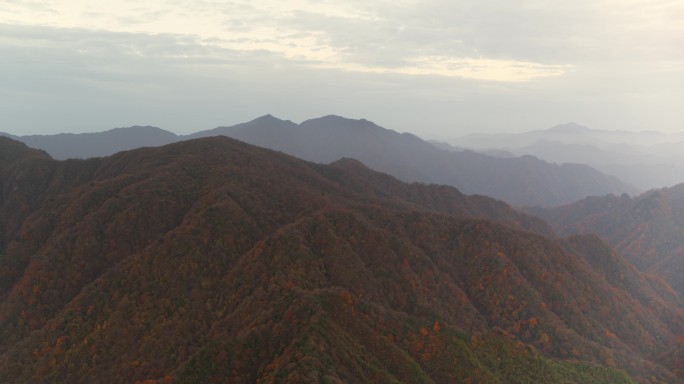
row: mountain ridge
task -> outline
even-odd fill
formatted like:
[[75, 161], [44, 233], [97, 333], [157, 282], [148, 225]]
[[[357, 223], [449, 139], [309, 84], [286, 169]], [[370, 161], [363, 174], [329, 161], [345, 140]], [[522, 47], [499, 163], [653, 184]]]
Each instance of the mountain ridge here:
[[[0, 249], [0, 380], [7, 382], [131, 382], [149, 380], [176, 382], [231, 380], [238, 382], [317, 381], [388, 382], [466, 382], [503, 383], [528, 380], [545, 383], [634, 383], [620, 368], [640, 382], [682, 382], [676, 359], [682, 349], [674, 340], [684, 331], [683, 299], [660, 282], [638, 272], [596, 238], [577, 237], [558, 242], [544, 223], [491, 198], [464, 195], [453, 187], [404, 183], [347, 158], [330, 165], [316, 164], [221, 136], [117, 153], [105, 158], [13, 164], [3, 183], [13, 183], [19, 174], [34, 189], [35, 204], [28, 206]], [[16, 206], [7, 202], [0, 207], [0, 217], [5, 218]], [[24, 196], [23, 191], [10, 191], [9, 199]]]
[[8, 137], [21, 141], [32, 147], [44, 150], [57, 159], [99, 157], [111, 155], [118, 152], [139, 147], [164, 145], [177, 141], [178, 136], [171, 132], [153, 126], [133, 126], [113, 129], [101, 132], [89, 133], [65, 133], [53, 135], [31, 135], [18, 137], [9, 135]]
[[459, 147], [471, 148], [489, 153], [510, 152], [518, 156], [529, 154], [551, 163], [580, 163], [588, 165], [606, 174], [615, 176], [642, 191], [676, 185], [684, 181], [681, 175], [684, 171], [684, 160], [680, 149], [684, 140], [684, 133], [663, 133], [655, 131], [644, 131], [634, 132], [614, 130], [602, 130], [585, 127], [574, 123], [569, 123], [547, 129], [516, 133], [471, 134], [455, 140], [451, 143]]
[[[636, 193], [635, 189], [614, 178], [582, 165], [560, 166], [535, 159], [503, 159], [467, 151], [450, 151], [442, 150], [412, 134], [395, 132], [364, 119], [356, 120], [333, 115], [307, 120], [298, 124], [269, 115], [265, 115], [251, 121], [228, 127], [221, 127], [184, 136], [174, 136], [170, 133], [158, 134], [159, 144], [215, 135], [225, 135], [256, 145], [281, 151], [309, 161], [324, 163], [329, 163], [344, 157], [356, 158], [373, 169], [391, 174], [405, 181], [444, 184], [455, 186], [467, 194], [482, 194], [504, 200], [516, 206], [538, 205], [553, 206], [577, 200], [589, 195], [600, 195], [608, 193]], [[98, 135], [71, 136], [67, 152], [87, 149], [89, 155], [94, 155], [99, 145], [111, 146], [115, 143], [110, 132], [104, 135], [111, 138], [99, 140], [100, 144], [93, 143]], [[130, 139], [131, 147], [150, 145], [154, 147], [153, 138]], [[108, 155], [125, 148], [121, 145], [115, 146], [106, 151], [102, 150], [97, 155]], [[52, 155], [59, 159], [65, 157], [63, 151], [58, 155]], [[85, 145], [81, 140], [89, 139], [91, 144]]]
[[684, 213], [683, 195], [684, 183], [672, 187], [653, 190], [634, 197], [609, 195], [584, 199], [564, 206], [548, 209], [531, 209], [527, 211], [548, 221], [560, 235], [595, 233], [614, 247], [639, 269], [662, 277], [680, 293], [684, 293], [684, 281], [681, 277], [684, 269], [684, 223], [681, 218]]

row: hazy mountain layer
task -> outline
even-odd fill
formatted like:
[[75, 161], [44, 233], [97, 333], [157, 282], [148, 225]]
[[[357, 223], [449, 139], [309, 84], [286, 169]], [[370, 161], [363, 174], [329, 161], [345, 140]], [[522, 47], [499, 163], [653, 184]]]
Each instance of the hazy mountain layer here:
[[553, 163], [567, 163], [586, 164], [604, 173], [618, 177], [619, 179], [644, 191], [656, 188], [671, 186], [684, 182], [684, 156], [680, 153], [684, 143], [684, 134], [665, 134], [657, 132], [632, 132], [596, 130], [571, 123], [547, 129], [513, 134], [474, 134], [457, 139], [453, 142], [462, 148], [471, 148], [481, 152], [493, 154], [497, 151], [504, 153], [511, 153], [518, 156], [531, 155]]
[[684, 163], [675, 161], [670, 158], [660, 157], [646, 153], [645, 150], [635, 147], [608, 148], [604, 149], [588, 144], [568, 144], [560, 142], [553, 142], [542, 140], [528, 146], [511, 151], [519, 156], [532, 155], [544, 160], [556, 163], [580, 163], [589, 165], [602, 172], [616, 176], [620, 179], [643, 190], [671, 186], [684, 181]]
[[635, 189], [614, 177], [607, 176], [585, 165], [554, 165], [530, 156], [503, 159], [469, 151], [453, 151], [443, 150], [410, 134], [401, 134], [378, 126], [368, 120], [353, 120], [335, 116], [313, 119], [297, 124], [267, 115], [247, 123], [200, 132], [188, 136], [176, 137], [171, 133], [149, 127], [122, 129], [95, 134], [43, 136], [29, 136], [21, 139], [52, 154], [57, 158], [104, 156], [121, 150], [147, 146], [163, 145], [175, 140], [222, 135], [232, 137], [253, 144], [281, 151], [309, 161], [327, 163], [346, 157], [358, 159], [373, 169], [393, 175], [403, 180], [453, 185], [466, 194], [480, 194], [504, 200], [516, 206], [555, 206], [575, 201], [590, 195], [636, 193]]
[[608, 177], [589, 167], [580, 165], [553, 165], [529, 156], [516, 158], [503, 159], [468, 151], [444, 151], [410, 134], [402, 134], [382, 128], [366, 120], [354, 120], [331, 116], [306, 121], [299, 125], [268, 116], [250, 122], [199, 133], [195, 137], [221, 134], [257, 145], [279, 150], [310, 161], [327, 163], [341, 157], [354, 157], [374, 169], [391, 174], [406, 181], [415, 181], [453, 185], [466, 194], [481, 194], [504, 200], [514, 205], [533, 205], [552, 206], [573, 201], [589, 195], [600, 195], [608, 192], [634, 192], [633, 188], [626, 185], [615, 178]]
[[86, 158], [108, 156], [121, 151], [148, 146], [160, 146], [178, 141], [179, 137], [173, 133], [158, 128], [147, 126], [138, 126], [127, 128], [117, 128], [103, 132], [75, 134], [66, 133], [53, 135], [31, 135], [19, 137], [0, 133], [13, 139], [21, 141], [34, 148], [38, 148], [47, 152], [56, 159], [81, 158]]
[[546, 224], [489, 198], [464, 196], [453, 188], [402, 183], [350, 160], [318, 165], [225, 138], [210, 138], [121, 153], [102, 159], [55, 161], [6, 139], [0, 139], [0, 151], [10, 147], [17, 154], [1, 158], [3, 201], [0, 212], [3, 224], [0, 260], [0, 382], [134, 382], [148, 379], [160, 382], [231, 382], [524, 383], [630, 383], [683, 382], [680, 359], [684, 347], [678, 340], [684, 330], [684, 302], [667, 285], [637, 271], [595, 237], [575, 237], [560, 241], [551, 239]]
[[534, 144], [540, 140], [562, 142], [568, 144], [591, 145], [603, 148], [611, 147], [615, 148], [620, 146], [629, 147], [667, 147], [672, 144], [684, 141], [684, 133], [666, 134], [655, 131], [645, 131], [635, 132], [615, 130], [606, 130], [594, 129], [572, 122], [545, 129], [516, 133], [478, 133], [470, 134], [454, 140], [454, 143], [469, 148], [518, 148]]

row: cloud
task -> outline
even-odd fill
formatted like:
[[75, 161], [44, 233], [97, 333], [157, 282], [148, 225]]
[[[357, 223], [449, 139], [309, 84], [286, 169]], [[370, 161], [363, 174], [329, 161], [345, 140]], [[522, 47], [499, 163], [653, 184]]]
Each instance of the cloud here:
[[492, 82], [522, 82], [540, 78], [562, 75], [572, 68], [568, 65], [544, 65], [535, 63], [504, 60], [478, 59], [472, 58], [455, 59], [450, 57], [430, 56], [424, 56], [407, 60], [403, 66], [394, 66], [390, 68], [379, 66], [373, 66], [349, 64], [339, 64], [335, 65], [321, 64], [320, 68], [330, 68], [361, 72], [384, 74], [422, 75], [452, 77], [487, 81]]
[[[7, 18], [15, 23], [42, 24], [58, 27], [136, 33], [182, 34], [206, 39], [206, 46], [247, 52], [256, 51], [267, 51], [302, 64], [353, 71], [372, 72], [458, 76], [495, 81], [521, 81], [537, 78], [562, 74], [563, 63], [549, 63], [517, 58], [514, 54], [504, 55], [471, 38], [478, 33], [467, 30], [486, 13], [478, 6], [450, 9], [449, 3], [435, 3], [428, 7], [416, 2], [391, 3], [387, 2], [352, 2], [346, 3], [302, 0], [289, 2], [268, 1], [258, 2], [235, 1], [229, 3], [206, 1], [176, 1], [163, 4], [123, 1], [97, 8], [87, 1], [73, 1], [69, 7], [57, 1], [48, 1], [46, 6], [59, 11], [29, 19], [24, 16], [31, 7], [25, 4], [16, 5], [17, 11]], [[521, 76], [519, 71], [507, 70], [512, 65], [519, 67], [526, 64], [525, 76]], [[485, 24], [478, 26], [478, 30], [488, 28]], [[429, 58], [440, 59], [432, 63], [428, 62]], [[485, 65], [491, 70], [482, 70]]]
[[[4, 99], [0, 123], [39, 121], [35, 109], [57, 113], [59, 107], [72, 113], [58, 112], [65, 121], [78, 114], [79, 103], [96, 113], [80, 113], [84, 128], [106, 115], [118, 125], [156, 123], [170, 129], [191, 129], [191, 117], [210, 125], [227, 123], [221, 119], [229, 110], [239, 122], [270, 112], [294, 120], [330, 113], [374, 119], [393, 128], [410, 130], [413, 125], [441, 127], [460, 125], [477, 129], [542, 128], [566, 121], [620, 125], [624, 130], [647, 122], [675, 129], [684, 112], [684, 21], [681, 0], [583, 0], [572, 2], [553, 0], [488, 0], [320, 1], [168, 0], [97, 2], [85, 0], [6, 1], [0, 5], [0, 91]], [[158, 119], [163, 113], [174, 117]]]

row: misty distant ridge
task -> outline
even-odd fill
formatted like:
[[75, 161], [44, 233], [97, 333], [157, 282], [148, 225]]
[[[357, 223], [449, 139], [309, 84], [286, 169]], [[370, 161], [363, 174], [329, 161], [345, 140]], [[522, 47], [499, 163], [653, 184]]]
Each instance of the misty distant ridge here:
[[0, 134], [23, 142], [31, 147], [46, 150], [54, 159], [81, 158], [87, 158], [108, 156], [121, 151], [142, 147], [166, 145], [177, 141], [181, 138], [173, 133], [153, 126], [131, 126], [133, 127], [117, 128], [102, 132], [73, 134], [74, 133], [64, 133], [52, 135], [29, 135], [19, 137], [3, 133]]
[[592, 129], [574, 122], [569, 122], [571, 123], [562, 124], [552, 127], [544, 131], [559, 132], [575, 134], [579, 132], [587, 132], [592, 131]]
[[451, 140], [450, 144], [457, 146], [478, 149], [506, 148], [513, 149], [532, 144], [538, 140], [561, 141], [568, 143], [581, 143], [613, 147], [625, 146], [638, 150], [678, 142], [684, 142], [684, 132], [676, 133], [665, 133], [652, 130], [639, 131], [635, 132], [620, 130], [602, 130], [589, 127], [574, 122], [570, 122], [545, 129], [535, 130], [518, 133], [472, 133]]
[[684, 133], [665, 133], [654, 131], [645, 131], [635, 132], [598, 130], [575, 123], [567, 123], [543, 130], [538, 130], [520, 133], [482, 134], [467, 135], [448, 143], [461, 148], [470, 148], [491, 154], [502, 153], [511, 153], [517, 156], [531, 155], [553, 163], [575, 163], [586, 164], [604, 173], [612, 175], [642, 190], [672, 186], [684, 182], [684, 154], [681, 149], [684, 145]]
[[536, 130], [531, 132], [559, 132], [575, 134], [580, 133], [594, 133], [599, 134], [603, 133], [608, 134], [643, 135], [667, 136], [667, 134], [653, 130], [632, 131], [616, 130], [602, 130], [589, 127], [573, 122], [560, 124], [547, 129]]
[[27, 136], [17, 138], [32, 147], [42, 149], [57, 159], [99, 157], [130, 149], [165, 145], [173, 142], [220, 135], [228, 136], [255, 145], [280, 151], [308, 161], [327, 164], [343, 158], [355, 158], [371, 168], [394, 176], [404, 181], [452, 185], [467, 194], [479, 194], [497, 198], [515, 206], [556, 206], [594, 195], [636, 193], [640, 191], [614, 177], [582, 164], [551, 164], [532, 155], [503, 158], [496, 156], [500, 151], [489, 154], [451, 148], [442, 149], [409, 133], [401, 133], [385, 128], [365, 119], [356, 120], [332, 115], [307, 120], [299, 124], [267, 115], [251, 121], [231, 126], [225, 126], [181, 136], [152, 126], [120, 128], [98, 133]]

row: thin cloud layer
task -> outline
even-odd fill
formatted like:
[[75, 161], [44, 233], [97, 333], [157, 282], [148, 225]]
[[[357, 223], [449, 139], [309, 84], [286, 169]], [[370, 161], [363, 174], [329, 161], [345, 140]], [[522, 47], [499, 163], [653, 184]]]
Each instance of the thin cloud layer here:
[[[563, 74], [568, 65], [517, 59], [514, 54], [493, 49], [475, 38], [483, 29], [494, 38], [504, 38], [510, 31], [497, 30], [500, 25], [513, 27], [524, 20], [495, 20], [503, 16], [516, 17], [517, 9], [505, 9], [493, 13], [481, 6], [465, 7], [452, 7], [447, 4], [401, 3], [349, 3], [345, 4], [307, 1], [283, 2], [276, 1], [219, 3], [203, 1], [145, 2], [92, 3], [88, 1], [48, 2], [42, 3], [18, 3], [8, 11], [2, 21], [9, 23], [134, 33], [191, 35], [205, 40], [205, 46], [246, 52], [265, 51], [312, 66], [364, 72], [443, 75], [497, 81], [518, 81]], [[472, 23], [490, 17], [490, 25]], [[526, 40], [522, 45], [536, 44]]]

